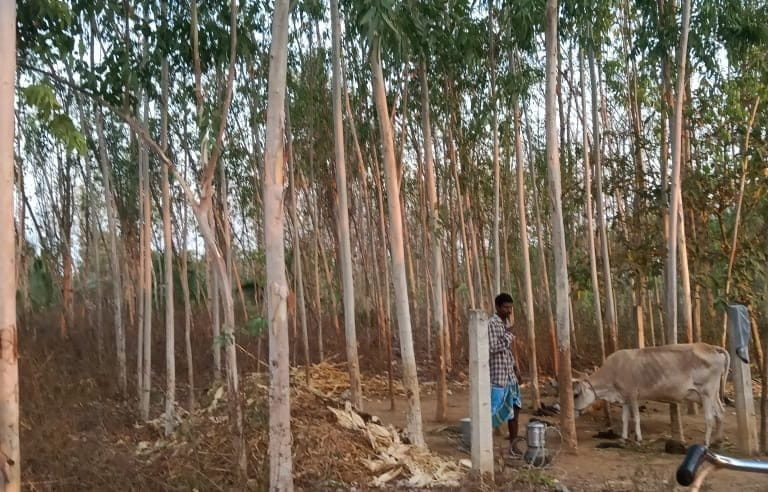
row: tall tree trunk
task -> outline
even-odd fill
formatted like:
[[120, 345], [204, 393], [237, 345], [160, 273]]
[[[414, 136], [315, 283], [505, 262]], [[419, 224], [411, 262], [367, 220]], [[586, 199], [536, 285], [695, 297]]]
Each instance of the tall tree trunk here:
[[290, 207], [291, 219], [294, 231], [293, 252], [295, 281], [296, 285], [296, 295], [299, 319], [301, 326], [302, 341], [304, 354], [306, 384], [310, 385], [310, 368], [311, 362], [309, 350], [309, 342], [307, 325], [301, 252], [301, 233], [298, 219], [296, 181], [298, 174], [293, 155], [293, 138], [288, 101], [286, 97], [285, 117], [287, 148], [287, 158], [289, 167]]
[[447, 407], [447, 394], [444, 333], [445, 329], [443, 321], [444, 305], [442, 249], [443, 231], [439, 221], [439, 206], [437, 192], [435, 166], [434, 162], [430, 107], [426, 60], [422, 59], [420, 68], [422, 96], [422, 128], [424, 139], [424, 157], [429, 218], [429, 234], [431, 239], [432, 315], [433, 331], [436, 336], [437, 393], [436, 420], [441, 421], [445, 420]]
[[[162, 201], [164, 248], [165, 315], [166, 343], [166, 383], [165, 406], [165, 433], [168, 437], [174, 432], [175, 420], [174, 413], [176, 396], [175, 355], [175, 309], [173, 267], [173, 247], [171, 217], [171, 204], [169, 174], [168, 166], [162, 166]], [[161, 147], [165, 153], [168, 149], [168, 107], [169, 77], [168, 58], [164, 57], [161, 64]], [[167, 27], [168, 8], [167, 1], [164, 0], [161, 5], [161, 16], [163, 24]]]
[[418, 446], [424, 445], [420, 399], [409, 308], [404, 249], [400, 194], [395, 157], [393, 137], [389, 119], [383, 75], [380, 58], [380, 40], [375, 40], [371, 60], [371, 67], [373, 74], [373, 93], [378, 115], [381, 138], [384, 150], [384, 170], [386, 175], [388, 194], [388, 203], [390, 222], [390, 242], [398, 322], [401, 350], [403, 384], [408, 395], [407, 420], [407, 429], [411, 442]]
[[498, 107], [496, 97], [496, 70], [495, 41], [496, 35], [494, 27], [494, 1], [489, 1], [490, 56], [490, 94], [492, 109], [492, 128], [494, 183], [493, 208], [493, 243], [494, 259], [492, 295], [498, 295], [501, 291], [501, 258], [500, 235], [500, 196], [501, 180], [499, 150], [499, 140]]
[[[680, 42], [677, 55], [677, 83], [673, 115], [674, 120], [672, 128], [671, 142], [672, 156], [672, 171], [668, 220], [668, 235], [665, 295], [667, 300], [666, 309], [667, 341], [674, 344], [677, 340], [677, 286], [678, 223], [681, 201], [680, 194], [681, 148], [683, 105], [685, 94], [684, 90], [687, 54], [687, 46], [691, 7], [690, 0], [683, 0], [682, 7], [683, 11]], [[680, 442], [684, 440], [678, 405], [671, 404], [670, 408], [673, 433]]]
[[[142, 268], [144, 272], [144, 284], [141, 289], [144, 308], [142, 386], [140, 409], [141, 418], [145, 421], [149, 420], [150, 409], [152, 368], [151, 364], [152, 348], [152, 288], [153, 266], [151, 245], [152, 231], [151, 200], [151, 188], [148, 150], [142, 146], [142, 169], [145, 187], [142, 197], [143, 207], [143, 217], [144, 261]], [[148, 95], [144, 94], [144, 120], [149, 121], [149, 110]]]
[[291, 452], [290, 407], [288, 344], [287, 297], [289, 292], [286, 278], [283, 223], [284, 213], [283, 204], [283, 170], [285, 162], [283, 139], [284, 134], [289, 4], [289, 0], [277, 0], [273, 14], [268, 86], [267, 126], [266, 130], [263, 192], [267, 285], [267, 305], [269, 334], [270, 382], [270, 436], [269, 445], [270, 467], [270, 490], [293, 491], [293, 468]]
[[599, 124], [598, 97], [598, 75], [595, 65], [595, 52], [590, 48], [589, 58], [592, 98], [593, 156], [596, 185], [598, 222], [606, 301], [606, 319], [611, 344], [610, 349], [611, 353], [618, 350], [618, 327], [616, 317], [616, 310], [610, 264], [610, 258], [608, 249], [607, 222], [602, 181], [601, 146], [601, 130]]
[[[384, 319], [383, 323], [385, 327], [386, 331], [387, 370], [388, 376], [388, 387], [390, 399], [391, 410], [395, 410], [395, 402], [392, 377], [393, 356], [392, 349], [391, 312], [391, 296], [390, 265], [385, 251], [381, 256], [383, 265], [384, 275], [384, 284], [385, 300]], [[384, 213], [383, 186], [381, 182], [381, 172], [375, 152], [373, 161], [374, 167], [374, 181], [376, 186], [378, 207], [379, 211], [379, 227], [381, 244], [386, 244], [387, 240], [387, 234]]]
[[601, 362], [605, 361], [606, 353], [600, 293], [597, 266], [594, 236], [594, 224], [593, 215], [592, 192], [590, 157], [586, 115], [587, 113], [585, 72], [583, 51], [581, 49], [579, 53], [580, 77], [580, 82], [582, 97], [582, 113], [584, 117], [582, 124], [582, 137], [584, 168], [585, 209], [587, 217], [587, 236], [594, 307], [598, 341], [599, 342]]
[[525, 307], [528, 342], [530, 349], [529, 370], [534, 408], [537, 409], [541, 407], [541, 400], [538, 375], [537, 348], [535, 326], [535, 317], [529, 247], [527, 220], [527, 210], [525, 200], [525, 182], [521, 120], [519, 98], [514, 101], [514, 123], [517, 190], [517, 198], [519, 218], [520, 240], [522, 253], [523, 273], [525, 288]]
[[555, 262], [558, 349], [559, 361], [559, 379], [561, 414], [561, 426], [565, 448], [575, 452], [577, 445], [577, 439], [575, 426], [570, 347], [569, 296], [569, 287], [562, 208], [562, 194], [560, 178], [559, 147], [557, 137], [557, 127], [555, 101], [555, 91], [558, 74], [557, 68], [558, 46], [558, 0], [546, 0], [546, 25], [545, 36], [547, 69], [546, 74], [545, 113], [546, 137], [547, 141], [546, 150], [548, 177], [552, 207], [553, 235]]
[[147, 187], [145, 183], [144, 172], [144, 161], [141, 149], [139, 149], [139, 170], [138, 174], [139, 182], [138, 187], [139, 191], [138, 208], [139, 218], [137, 221], [137, 226], [139, 230], [138, 263], [135, 267], [135, 302], [138, 313], [136, 318], [137, 324], [137, 345], [136, 349], [137, 365], [137, 396], [140, 414], [142, 411], [143, 405], [144, 367], [144, 343], [145, 325], [144, 321], [145, 311], [145, 306], [143, 292], [145, 282], [144, 278], [145, 274], [145, 239], [144, 241], [145, 230], [141, 223], [141, 219], [143, 207], [143, 197], [146, 192]]
[[187, 365], [188, 389], [188, 401], [189, 411], [192, 411], [195, 407], [194, 367], [193, 360], [191, 336], [191, 321], [192, 317], [189, 287], [188, 259], [187, 242], [187, 208], [185, 204], [184, 208], [182, 229], [180, 246], [181, 248], [181, 258], [180, 279], [183, 298], [184, 310], [185, 342], [185, 346]]
[[337, 220], [340, 249], [339, 261], [341, 265], [343, 289], [344, 315], [347, 360], [350, 379], [352, 402], [358, 409], [363, 409], [362, 389], [360, 377], [355, 319], [355, 307], [352, 260], [348, 208], [346, 168], [342, 114], [342, 102], [341, 93], [342, 89], [341, 70], [341, 29], [339, 15], [338, 0], [331, 0], [331, 11], [333, 46], [333, 105], [334, 149], [336, 168], [336, 184], [338, 195]]
[[[728, 264], [726, 278], [725, 295], [728, 296], [730, 289], [733, 267], [735, 260], [738, 241], [738, 235], [741, 218], [741, 212], [746, 182], [746, 178], [749, 161], [748, 153], [750, 138], [757, 110], [760, 103], [760, 97], [757, 95], [747, 128], [743, 151], [744, 157], [742, 161], [742, 170], [739, 187], [734, 225]], [[727, 318], [725, 314], [723, 318], [721, 343], [724, 347], [726, 338]]]
[[449, 144], [451, 148], [451, 167], [455, 185], [456, 195], [456, 199], [458, 205], [461, 230], [463, 261], [465, 267], [467, 282], [467, 289], [469, 296], [470, 309], [475, 309], [477, 306], [475, 290], [472, 274], [471, 247], [470, 249], [465, 219], [461, 185], [459, 178], [458, 171], [457, 157], [454, 146], [452, 135], [449, 139]]
[[126, 337], [124, 328], [122, 311], [123, 306], [122, 268], [118, 248], [118, 239], [115, 201], [111, 183], [111, 170], [109, 166], [106, 143], [103, 128], [103, 116], [99, 107], [95, 108], [97, 137], [99, 146], [99, 160], [102, 173], [104, 194], [108, 220], [111, 272], [114, 305], [113, 309], [117, 362], [118, 360], [118, 386], [123, 396], [127, 398], [127, 372]]
[[14, 108], [16, 65], [16, 4], [10, 0], [0, 0], [0, 59], [4, 60], [0, 74], [0, 276], [3, 280], [0, 284], [0, 339], [4, 340], [0, 348], [0, 387], [4, 389], [0, 401], [0, 451], [3, 455], [0, 488], [7, 492], [17, 492], [21, 490], [19, 430], [19, 403], [18, 358], [16, 316], [16, 304], [14, 214]]
[[[314, 276], [314, 287], [315, 309], [317, 317], [317, 341], [319, 358], [321, 362], [325, 359], [324, 354], [323, 329], [323, 312], [320, 291], [319, 259], [320, 241], [320, 227], [318, 215], [319, 204], [318, 193], [315, 191], [312, 211], [314, 238], [313, 256]], [[314, 167], [311, 167], [312, 173], [314, 173]], [[312, 181], [315, 182], [314, 178]]]
[[534, 210], [536, 222], [536, 230], [538, 242], [538, 254], [540, 273], [544, 286], [543, 286], [545, 297], [544, 302], [547, 315], [550, 343], [552, 351], [551, 353], [553, 374], [558, 378], [559, 370], [559, 358], [557, 348], [557, 343], [555, 317], [552, 308], [552, 304], [546, 253], [546, 243], [544, 239], [544, 233], [541, 221], [539, 206], [539, 201], [535, 183], [533, 187], [534, 193]]
[[[222, 344], [221, 331], [221, 289], [225, 287], [221, 285], [221, 281], [216, 273], [213, 258], [209, 262], [211, 270], [210, 280], [211, 284], [209, 288], [211, 292], [212, 332], [212, 347], [214, 367], [214, 380], [216, 384], [220, 383], [222, 374], [221, 349]], [[212, 255], [210, 251], [205, 254], [210, 258]], [[209, 224], [211, 219], [208, 216]]]

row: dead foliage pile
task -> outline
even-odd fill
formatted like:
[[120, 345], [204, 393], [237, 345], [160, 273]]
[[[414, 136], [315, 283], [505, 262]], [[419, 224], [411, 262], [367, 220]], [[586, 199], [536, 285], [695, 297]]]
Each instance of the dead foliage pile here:
[[[459, 487], [465, 478], [467, 465], [444, 460], [426, 450], [403, 442], [397, 429], [382, 426], [376, 417], [356, 412], [338, 398], [327, 394], [342, 396], [349, 386], [343, 384], [346, 372], [336, 366], [322, 364], [311, 368], [312, 387], [302, 383], [303, 369], [292, 371], [291, 407], [295, 486], [300, 489], [319, 490], [394, 486], [400, 489], [404, 487]], [[224, 387], [217, 387], [208, 398], [205, 405], [191, 413], [178, 408], [177, 432], [170, 438], [164, 437], [162, 417], [135, 427], [131, 441], [120, 443], [132, 447], [132, 454], [146, 472], [157, 478], [163, 489], [227, 490], [235, 484], [235, 464]], [[247, 446], [249, 453], [249, 490], [265, 490], [268, 486], [268, 374], [250, 374], [243, 379], [243, 396]], [[380, 383], [366, 381], [365, 386], [369, 392]]]
[[[329, 361], [325, 361], [310, 367], [310, 385], [316, 390], [329, 397], [339, 399], [349, 399], [350, 377], [345, 363], [333, 363]], [[378, 375], [363, 377], [361, 383], [363, 395], [367, 399], [389, 397], [389, 379], [386, 374]], [[448, 382], [448, 394], [468, 388], [469, 384], [468, 378], [464, 373], [460, 373]], [[293, 368], [291, 372], [292, 382], [301, 385], [306, 385], [306, 371], [304, 367]], [[392, 383], [392, 391], [396, 397], [406, 397], [406, 392], [399, 378], [394, 377]], [[436, 390], [436, 383], [432, 381], [420, 381], [420, 390], [425, 394], [430, 394]]]
[[[375, 416], [367, 421], [346, 402], [344, 410], [329, 406], [328, 408], [336, 417], [340, 425], [346, 429], [355, 430], [366, 438], [375, 454], [375, 458], [363, 460], [366, 466], [375, 476], [370, 482], [370, 486], [381, 487], [394, 482], [400, 487], [422, 488], [429, 487], [459, 487], [471, 465], [470, 460], [463, 460], [459, 463], [445, 459], [433, 454], [426, 448], [403, 443], [397, 430], [392, 426], [384, 427]], [[402, 476], [402, 480], [394, 481]]]

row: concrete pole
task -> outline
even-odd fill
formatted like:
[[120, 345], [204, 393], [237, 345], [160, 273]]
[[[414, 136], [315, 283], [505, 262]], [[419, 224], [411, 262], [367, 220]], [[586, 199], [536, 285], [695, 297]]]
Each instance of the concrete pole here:
[[729, 349], [733, 371], [733, 381], [735, 392], [735, 401], [737, 420], [737, 438], [736, 443], [739, 451], [747, 455], [753, 455], [757, 453], [757, 432], [752, 383], [751, 371], [749, 363], [749, 345], [751, 330], [749, 313], [744, 305], [733, 304], [728, 307], [727, 317], [728, 321]]
[[469, 318], [469, 332], [470, 364], [469, 362], [471, 400], [470, 405], [471, 431], [471, 453], [473, 469], [479, 473], [481, 477], [488, 474], [492, 481], [494, 472], [493, 445], [491, 427], [491, 419], [489, 357], [489, 349], [487, 319], [485, 313], [479, 310], [471, 310]]

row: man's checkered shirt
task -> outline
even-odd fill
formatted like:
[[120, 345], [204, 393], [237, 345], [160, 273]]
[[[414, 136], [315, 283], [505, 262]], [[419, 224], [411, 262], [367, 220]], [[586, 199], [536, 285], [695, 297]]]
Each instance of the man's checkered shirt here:
[[516, 381], [514, 369], [514, 358], [512, 354], [511, 345], [513, 337], [512, 333], [507, 330], [505, 323], [496, 313], [488, 321], [489, 339], [489, 355], [490, 381], [491, 385], [499, 387], [504, 387]]

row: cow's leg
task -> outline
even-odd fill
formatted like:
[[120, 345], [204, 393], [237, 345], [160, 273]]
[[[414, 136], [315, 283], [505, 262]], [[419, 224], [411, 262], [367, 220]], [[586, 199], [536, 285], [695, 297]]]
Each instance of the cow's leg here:
[[630, 413], [630, 406], [629, 402], [624, 401], [622, 408], [622, 439], [628, 440], [629, 423]]
[[631, 408], [633, 415], [635, 427], [636, 438], [638, 442], [642, 441], [641, 428], [640, 423], [640, 419], [639, 404], [637, 399], [633, 399]]
[[710, 397], [704, 397], [702, 407], [703, 407], [705, 422], [705, 446], [709, 447], [712, 430], [713, 425], [715, 420], [715, 414], [714, 403]]
[[721, 443], [723, 439], [723, 421], [724, 409], [720, 400], [719, 401], [719, 396], [713, 400], [714, 415], [715, 423], [715, 434], [714, 443]]

